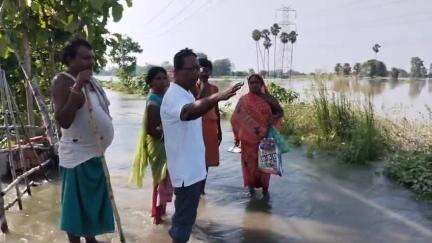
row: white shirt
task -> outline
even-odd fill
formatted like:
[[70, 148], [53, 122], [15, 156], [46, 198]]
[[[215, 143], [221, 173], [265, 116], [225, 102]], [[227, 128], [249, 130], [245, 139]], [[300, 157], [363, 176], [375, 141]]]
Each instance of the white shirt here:
[[202, 118], [189, 121], [182, 121], [180, 118], [181, 111], [184, 106], [195, 101], [194, 96], [176, 83], [172, 83], [165, 94], [162, 102], [160, 111], [164, 136], [164, 140], [169, 174], [174, 187], [189, 186], [206, 178], [205, 153], [202, 131]]
[[[59, 165], [66, 168], [73, 168], [90, 159], [96, 157], [101, 157], [114, 138], [114, 131], [112, 121], [108, 114], [103, 109], [95, 92], [89, 92], [89, 98], [93, 106], [92, 118], [95, 119], [97, 126], [97, 135], [94, 134], [90, 119], [90, 115], [87, 104], [87, 99], [84, 105], [76, 112], [75, 117], [71, 125], [68, 129], [61, 128], [62, 136], [59, 145]], [[95, 141], [97, 136], [101, 141]]]

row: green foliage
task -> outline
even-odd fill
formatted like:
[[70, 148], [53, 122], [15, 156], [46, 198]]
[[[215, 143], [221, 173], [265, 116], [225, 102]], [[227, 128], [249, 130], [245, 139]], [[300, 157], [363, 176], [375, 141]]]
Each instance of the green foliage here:
[[399, 76], [400, 73], [399, 69], [393, 67], [390, 72], [390, 75], [392, 79], [397, 80]]
[[346, 76], [351, 74], [351, 71], [352, 69], [349, 63], [345, 63], [343, 66], [343, 69], [342, 70], [344, 75], [346, 75]]
[[213, 61], [213, 76], [217, 76], [215, 77], [222, 76], [227, 76], [231, 74], [232, 70], [232, 66], [233, 66], [230, 60], [228, 59], [221, 59]]
[[343, 138], [347, 138], [344, 142], [341, 151], [342, 160], [349, 163], [364, 163], [368, 161], [376, 160], [382, 153], [384, 145], [382, 137], [377, 127], [374, 117], [374, 112], [370, 100], [369, 102], [362, 111], [355, 113], [351, 120], [351, 126], [349, 130], [347, 130], [348, 134]]
[[101, 81], [104, 86], [108, 88], [116, 91], [123, 92], [130, 94], [147, 95], [149, 91], [149, 87], [145, 82], [146, 73], [145, 75], [144, 73], [139, 75], [135, 76], [124, 82], [109, 82]]
[[341, 64], [339, 63], [337, 63], [334, 69], [334, 70], [337, 75], [341, 75], [342, 73], [343, 68]]
[[388, 72], [385, 64], [382, 62], [375, 59], [371, 59], [362, 64], [361, 72], [363, 76], [372, 77], [386, 77], [388, 74]]
[[413, 151], [415, 152], [399, 152], [390, 157], [390, 161], [386, 167], [386, 174], [396, 181], [412, 190], [417, 193], [422, 197], [429, 200], [432, 200], [432, 154], [428, 153], [419, 152]]
[[354, 67], [353, 68], [353, 72], [357, 75], [359, 75], [361, 71], [361, 64], [359, 63], [355, 63]]
[[[23, 78], [21, 74], [11, 71], [17, 66], [8, 61], [15, 52], [20, 57], [21, 61], [30, 60], [33, 77], [37, 77], [43, 92], [47, 95], [52, 77], [61, 67], [59, 57], [66, 41], [75, 36], [80, 36], [89, 40], [95, 50], [96, 70], [105, 66], [106, 62], [104, 55], [109, 43], [105, 37], [109, 33], [106, 27], [108, 20], [112, 17], [114, 21], [120, 21], [124, 7], [116, 0], [91, 0], [69, 1], [40, 0], [36, 1], [20, 0], [3, 0], [0, 21], [0, 60], [3, 68], [14, 76], [9, 78], [9, 82], [21, 82]], [[29, 55], [25, 54], [23, 46], [29, 46]], [[21, 90], [12, 90], [18, 96], [22, 96]], [[126, 3], [131, 7], [131, 0]], [[4, 63], [9, 63], [9, 66], [4, 66]]]
[[234, 71], [230, 74], [233, 76], [238, 77], [245, 77], [249, 75], [249, 72], [243, 71]]
[[432, 78], [432, 62], [430, 65], [428, 77], [431, 78]]
[[418, 57], [414, 57], [412, 58], [411, 59], [411, 77], [416, 78], [425, 78], [427, 75], [427, 71], [422, 60]]
[[136, 57], [130, 54], [137, 53], [141, 53], [142, 51], [139, 44], [135, 42], [129, 37], [118, 34], [113, 34], [113, 37], [109, 38], [109, 42], [111, 47], [109, 54], [110, 60], [114, 63], [118, 65], [118, 69], [116, 73], [120, 80], [124, 85], [128, 87], [128, 85], [132, 82], [131, 78], [135, 75], [136, 69]]
[[272, 82], [268, 85], [268, 87], [269, 93], [274, 97], [282, 104], [291, 103], [295, 101], [295, 100], [299, 98], [299, 94], [296, 92], [292, 90], [288, 90]]

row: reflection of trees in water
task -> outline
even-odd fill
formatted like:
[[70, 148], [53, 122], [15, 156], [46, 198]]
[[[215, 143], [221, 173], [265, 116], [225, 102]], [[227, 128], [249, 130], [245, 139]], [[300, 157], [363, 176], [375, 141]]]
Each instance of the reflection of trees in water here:
[[428, 89], [429, 93], [432, 93], [432, 78], [428, 79]]
[[393, 89], [401, 85], [402, 83], [399, 79], [395, 79], [391, 78], [390, 80], [389, 78], [389, 85], [390, 89]]
[[426, 80], [424, 79], [419, 79], [417, 80], [411, 80], [409, 84], [409, 95], [411, 98], [415, 98], [416, 97], [420, 94], [422, 90], [425, 86], [426, 84]]
[[[339, 79], [341, 78], [333, 80], [332, 90], [336, 92], [343, 93], [352, 92], [357, 93], [361, 93], [365, 95], [378, 95], [384, 92], [386, 88], [386, 84], [388, 80], [380, 79], [361, 80], [354, 78], [350, 80], [346, 79]], [[393, 88], [400, 84], [394, 84]]]
[[345, 93], [350, 91], [350, 82], [347, 78], [341, 77], [337, 77], [333, 80], [332, 85], [332, 90], [339, 93]]
[[378, 79], [369, 79], [368, 82], [367, 89], [368, 87], [367, 93], [364, 93], [368, 95], [368, 94], [373, 95], [373, 96], [378, 95], [384, 92], [386, 87], [386, 84], [388, 80]]

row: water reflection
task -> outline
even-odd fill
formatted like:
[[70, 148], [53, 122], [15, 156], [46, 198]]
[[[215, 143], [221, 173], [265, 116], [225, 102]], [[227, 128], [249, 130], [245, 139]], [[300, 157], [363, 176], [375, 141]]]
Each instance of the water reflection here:
[[428, 89], [429, 93], [432, 93], [432, 78], [428, 79]]
[[[429, 114], [425, 106], [430, 104], [432, 89], [432, 79], [409, 80], [405, 78], [395, 79], [382, 78], [366, 79], [360, 79], [353, 77], [338, 77], [332, 80], [325, 80], [324, 83], [330, 93], [342, 93], [347, 94], [347, 97], [355, 101], [363, 101], [365, 97], [371, 97], [371, 101], [378, 114], [397, 120], [402, 116], [412, 120], [417, 119], [423, 121], [424, 114]], [[294, 79], [291, 83], [286, 80], [275, 80], [276, 83], [286, 88], [291, 89], [299, 93], [301, 102], [308, 102], [312, 100], [316, 92], [317, 82], [311, 79], [302, 79], [296, 80]], [[211, 80], [221, 91], [233, 82], [244, 81], [244, 78], [231, 80], [225, 79], [213, 79]], [[245, 93], [248, 89], [242, 89], [237, 96], [230, 101], [232, 107], [234, 106], [239, 97]], [[425, 92], [421, 91], [428, 90]]]
[[409, 94], [410, 98], [416, 98], [420, 94], [422, 90], [425, 86], [426, 84], [426, 80], [424, 79], [420, 79], [416, 80], [410, 80], [409, 85]]
[[399, 84], [400, 86], [402, 82], [398, 79], [392, 79], [394, 78], [390, 79], [389, 80], [389, 88], [392, 89], [393, 89], [399, 86]]

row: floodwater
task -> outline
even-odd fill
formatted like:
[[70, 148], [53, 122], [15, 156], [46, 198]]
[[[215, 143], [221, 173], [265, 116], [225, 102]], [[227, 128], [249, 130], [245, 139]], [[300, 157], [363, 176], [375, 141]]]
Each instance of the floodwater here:
[[[356, 166], [341, 164], [331, 157], [307, 158], [303, 149], [295, 149], [284, 156], [284, 175], [271, 177], [270, 200], [263, 200], [260, 192], [251, 199], [243, 188], [239, 154], [226, 152], [233, 142], [230, 124], [225, 120], [222, 125], [224, 136], [220, 147], [221, 155], [221, 163], [219, 167], [210, 169], [207, 185], [207, 195], [201, 199], [197, 221], [190, 242], [352, 242], [432, 242], [432, 205], [417, 200], [414, 194], [390, 181], [382, 175], [383, 165], [378, 162], [368, 166]], [[124, 95], [109, 91], [108, 95], [112, 103], [111, 109], [115, 128], [115, 138], [106, 155], [111, 174], [111, 178], [127, 241], [132, 242], [170, 242], [167, 232], [170, 225], [170, 217], [173, 212], [173, 205], [169, 204], [167, 220], [162, 225], [154, 226], [149, 215], [151, 199], [151, 176], [148, 172], [143, 189], [136, 189], [128, 185], [128, 175], [142, 117], [145, 101], [142, 97]], [[49, 182], [33, 189], [33, 196], [23, 199], [24, 210], [20, 211], [15, 206], [6, 213], [11, 233], [7, 235], [0, 235], [0, 242], [66, 242], [66, 236], [58, 229], [60, 188], [58, 183]], [[109, 234], [98, 238], [112, 242], [119, 242], [117, 234]], [[400, 89], [411, 98], [409, 85], [402, 84], [388, 91]], [[418, 90], [423, 84], [411, 90]], [[417, 96], [423, 96], [424, 89]], [[430, 95], [430, 88], [425, 90]]]
[[[335, 80], [324, 80], [324, 84], [330, 97], [336, 94], [343, 94], [353, 102], [359, 105], [363, 105], [369, 96], [375, 110], [380, 115], [398, 121], [404, 118], [424, 122], [428, 122], [432, 121], [432, 79], [419, 79], [415, 80], [405, 79], [394, 80], [388, 79], [358, 79], [345, 77], [347, 78], [339, 78]], [[317, 92], [318, 84], [310, 79], [294, 79], [291, 81], [278, 79], [270, 80], [286, 88], [292, 89], [300, 94], [299, 101], [310, 101]], [[226, 79], [214, 79], [215, 83], [222, 89], [228, 87], [231, 82]], [[246, 79], [234, 79], [233, 82], [244, 81]]]

